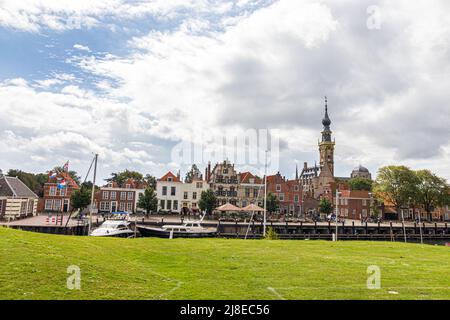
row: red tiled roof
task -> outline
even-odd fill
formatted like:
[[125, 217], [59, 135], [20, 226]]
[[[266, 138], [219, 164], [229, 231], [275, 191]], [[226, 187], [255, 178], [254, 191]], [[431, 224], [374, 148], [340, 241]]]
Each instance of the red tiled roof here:
[[254, 175], [250, 172], [244, 172], [239, 174], [240, 176], [240, 183], [250, 183], [250, 179], [252, 178], [255, 179], [253, 183], [260, 184], [262, 183], [261, 178], [258, 177]]
[[173, 182], [181, 182], [180, 179], [171, 172], [169, 170], [169, 172], [164, 175], [164, 176], [157, 180], [160, 181], [168, 181], [168, 178], [171, 177]]

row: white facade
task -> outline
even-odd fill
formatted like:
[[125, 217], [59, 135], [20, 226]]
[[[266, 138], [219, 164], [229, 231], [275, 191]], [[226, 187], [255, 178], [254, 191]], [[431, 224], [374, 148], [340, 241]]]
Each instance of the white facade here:
[[209, 184], [205, 181], [199, 180], [195, 180], [191, 183], [183, 183], [181, 187], [181, 193], [182, 197], [181, 204], [181, 208], [186, 211], [195, 211], [200, 210], [198, 204], [200, 200], [202, 192], [209, 190]]
[[175, 181], [163, 181], [159, 180], [157, 183], [157, 187], [156, 189], [158, 201], [158, 211], [171, 212], [180, 213], [181, 209], [182, 193], [182, 187], [183, 183]]
[[198, 211], [198, 203], [201, 197], [202, 192], [209, 189], [208, 183], [204, 181], [196, 179], [191, 183], [184, 183], [180, 181], [178, 177], [169, 174], [157, 181], [157, 186], [156, 190], [158, 201], [158, 211], [177, 213], [192, 211]]

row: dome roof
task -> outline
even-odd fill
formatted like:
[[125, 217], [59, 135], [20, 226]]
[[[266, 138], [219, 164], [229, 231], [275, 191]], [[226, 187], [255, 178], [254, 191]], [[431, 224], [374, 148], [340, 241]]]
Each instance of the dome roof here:
[[360, 165], [358, 167], [354, 168], [353, 172], [360, 172], [369, 173], [369, 170], [367, 168]]

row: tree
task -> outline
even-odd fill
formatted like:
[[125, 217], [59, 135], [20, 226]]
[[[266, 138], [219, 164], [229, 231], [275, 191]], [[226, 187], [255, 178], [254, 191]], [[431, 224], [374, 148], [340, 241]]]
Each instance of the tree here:
[[276, 212], [279, 211], [280, 206], [280, 202], [278, 198], [274, 195], [270, 193], [268, 193], [266, 201], [267, 211], [271, 214]]
[[327, 215], [333, 212], [333, 206], [331, 202], [327, 199], [326, 198], [322, 198], [319, 204], [319, 212]]
[[407, 167], [403, 166], [388, 166], [379, 169], [378, 175], [375, 183], [374, 190], [377, 197], [378, 198], [387, 200], [394, 205], [398, 214], [400, 214], [401, 207], [408, 203], [410, 198], [413, 198], [417, 193], [417, 186], [419, 183], [417, 175]]
[[201, 193], [201, 197], [199, 201], [199, 207], [202, 211], [206, 211], [210, 216], [217, 205], [217, 198], [213, 190], [209, 189], [208, 190]]
[[90, 205], [91, 197], [91, 190], [87, 188], [83, 187], [79, 189], [74, 191], [73, 192], [71, 196], [71, 205], [74, 210], [79, 210], [81, 211], [86, 208]]
[[116, 173], [112, 173], [110, 178], [106, 179], [107, 182], [116, 182], [120, 187], [124, 184], [127, 179], [132, 179], [138, 182], [144, 182], [144, 178], [142, 174], [136, 171], [131, 171], [127, 169], [124, 171]]
[[446, 205], [448, 202], [450, 188], [445, 179], [439, 177], [428, 170], [420, 170], [415, 172], [419, 183], [417, 186], [416, 201], [421, 204], [427, 213], [429, 220], [433, 219], [432, 218], [431, 214], [435, 207]]
[[193, 179], [196, 177], [200, 177], [201, 173], [196, 164], [193, 164], [190, 171], [187, 172], [185, 178], [185, 183], [192, 183]]
[[147, 215], [151, 212], [153, 211], [153, 212], [157, 211], [158, 203], [157, 195], [152, 187], [149, 187], [145, 189], [144, 193], [139, 195], [138, 204], [137, 202], [138, 207], [139, 207], [145, 210]]
[[264, 234], [264, 239], [269, 240], [278, 240], [279, 238], [278, 234], [277, 233], [274, 229], [273, 227], [269, 226], [267, 230], [265, 236]]
[[43, 194], [43, 188], [44, 184], [48, 181], [48, 175], [46, 174], [36, 174], [24, 172], [24, 171], [12, 169], [8, 171], [7, 175], [12, 177], [16, 177], [20, 180], [29, 188], [35, 193], [42, 198]]
[[357, 177], [349, 180], [348, 182], [350, 186], [351, 190], [371, 191], [372, 191], [372, 187], [373, 183], [372, 180], [364, 178], [358, 177]]
[[154, 188], [152, 189], [156, 190], [156, 185], [157, 181], [155, 177], [149, 174], [146, 174], [145, 178], [144, 176], [144, 181], [147, 185], [149, 187]]

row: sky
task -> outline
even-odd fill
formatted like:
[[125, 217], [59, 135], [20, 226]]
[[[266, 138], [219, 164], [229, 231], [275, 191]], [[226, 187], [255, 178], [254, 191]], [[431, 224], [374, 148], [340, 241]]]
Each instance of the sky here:
[[[361, 164], [375, 174], [382, 165], [405, 165], [415, 169], [428, 169], [450, 180], [450, 109], [449, 105], [450, 71], [450, 2], [446, 0], [391, 1], [363, 0], [318, 1], [308, 0], [157, 0], [153, 1], [93, 0], [0, 0], [0, 170], [19, 169], [30, 172], [45, 172], [70, 160], [70, 168], [85, 176], [94, 153], [99, 153], [99, 178], [103, 179], [113, 172], [129, 169], [161, 177], [167, 170], [186, 172], [191, 162], [178, 160], [173, 151], [183, 142], [199, 144], [214, 151], [221, 144], [210, 137], [242, 136], [243, 132], [256, 132], [266, 128], [276, 136], [279, 146], [271, 172], [279, 171], [288, 178], [294, 177], [296, 164], [301, 169], [305, 160], [311, 164], [318, 160], [318, 145], [326, 95], [336, 145], [335, 168], [337, 176], [349, 176], [353, 168]], [[202, 171], [210, 157], [203, 156], [197, 163]], [[242, 171], [253, 167], [244, 163], [235, 165]]]

